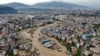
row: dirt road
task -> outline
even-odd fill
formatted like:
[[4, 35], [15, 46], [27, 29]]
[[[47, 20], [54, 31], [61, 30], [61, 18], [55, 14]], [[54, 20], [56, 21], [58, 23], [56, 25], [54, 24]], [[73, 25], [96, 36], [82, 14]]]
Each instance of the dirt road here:
[[24, 37], [32, 39], [32, 44], [38, 49], [39, 49], [40, 53], [41, 53], [40, 56], [70, 56], [65, 53], [66, 49], [66, 48], [59, 43], [58, 44], [57, 40], [53, 38], [50, 38], [48, 39], [55, 40], [56, 42], [63, 50], [62, 52], [58, 52], [57, 50], [54, 50], [43, 47], [41, 43], [38, 41], [39, 35], [40, 34], [42, 34], [40, 31], [45, 28], [52, 27], [50, 26], [54, 26], [58, 23], [56, 22], [53, 24], [52, 24], [42, 27], [38, 27], [36, 31], [35, 31], [33, 35], [34, 37], [35, 38], [31, 38], [30, 34], [28, 33], [26, 32], [28, 31], [22, 31], [21, 34], [25, 36]]

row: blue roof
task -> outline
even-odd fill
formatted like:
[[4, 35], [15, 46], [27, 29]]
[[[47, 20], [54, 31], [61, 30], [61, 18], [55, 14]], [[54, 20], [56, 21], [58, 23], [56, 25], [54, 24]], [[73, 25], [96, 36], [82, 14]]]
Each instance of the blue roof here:
[[82, 35], [82, 38], [85, 40], [89, 39], [90, 34], [89, 36], [89, 34], [86, 34]]

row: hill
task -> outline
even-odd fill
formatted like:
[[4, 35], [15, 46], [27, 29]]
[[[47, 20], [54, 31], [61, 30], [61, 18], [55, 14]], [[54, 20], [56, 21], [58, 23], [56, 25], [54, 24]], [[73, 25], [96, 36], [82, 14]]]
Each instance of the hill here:
[[10, 14], [17, 13], [17, 10], [14, 9], [10, 7], [6, 6], [0, 6], [0, 14]]
[[57, 2], [53, 1], [55, 2], [48, 2], [38, 3], [34, 5], [33, 6], [33, 7], [38, 8], [47, 8], [54, 9], [52, 8], [56, 9], [54, 8], [59, 9], [80, 9], [87, 8], [87, 7], [74, 4], [63, 2]]
[[21, 8], [35, 8], [48, 9], [80, 9], [87, 8], [87, 7], [74, 4], [63, 2], [58, 2], [52, 1], [54, 2], [47, 2], [39, 3], [32, 5], [28, 5], [21, 3], [16, 2], [5, 4], [4, 5], [17, 9], [16, 8], [18, 9]]
[[14, 8], [27, 8], [31, 6], [25, 4], [16, 2], [11, 2], [13, 3], [4, 4], [2, 5], [8, 6]]

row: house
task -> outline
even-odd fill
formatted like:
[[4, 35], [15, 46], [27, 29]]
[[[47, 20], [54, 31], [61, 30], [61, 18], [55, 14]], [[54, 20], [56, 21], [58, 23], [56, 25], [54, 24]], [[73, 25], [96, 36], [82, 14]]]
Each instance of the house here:
[[5, 56], [5, 54], [1, 53], [0, 52], [0, 56]]
[[48, 39], [44, 37], [40, 38], [39, 39], [39, 40], [43, 46], [49, 48], [53, 46], [54, 44], [54, 42], [53, 41]]
[[67, 18], [67, 15], [59, 15], [54, 18], [57, 20], [63, 20]]
[[66, 39], [66, 43], [72, 44], [72, 39], [70, 37]]
[[89, 55], [89, 51], [84, 51], [84, 55], [87, 56]]
[[74, 54], [76, 54], [78, 50], [79, 49], [75, 47], [71, 47], [73, 55]]
[[18, 55], [18, 50], [16, 49], [14, 49], [13, 52], [14, 55]]
[[82, 36], [83, 40], [85, 40], [89, 39], [89, 36], [91, 35], [87, 34], [83, 34]]

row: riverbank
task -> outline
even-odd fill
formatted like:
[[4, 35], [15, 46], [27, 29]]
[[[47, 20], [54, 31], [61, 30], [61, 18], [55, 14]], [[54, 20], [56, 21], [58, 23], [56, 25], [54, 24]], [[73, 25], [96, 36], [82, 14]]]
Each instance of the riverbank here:
[[39, 34], [43, 34], [41, 32], [42, 29], [54, 26], [58, 23], [56, 22], [54, 23], [46, 26], [40, 27], [38, 27], [36, 31], [35, 30], [33, 36], [35, 37], [33, 38], [32, 39], [29, 33], [26, 32], [28, 31], [22, 31], [21, 34], [22, 34], [27, 38], [31, 39], [32, 41], [33, 46], [35, 46], [38, 50], [39, 48], [40, 54], [41, 52], [40, 56], [69, 56], [65, 53], [66, 49], [66, 48], [60, 44], [57, 40], [53, 38], [49, 38], [45, 35], [48, 39], [54, 40], [59, 46], [62, 46], [60, 47], [64, 50], [61, 52], [56, 51], [58, 50], [53, 50], [46, 48], [41, 45], [41, 43], [39, 43], [38, 38], [39, 38]]

